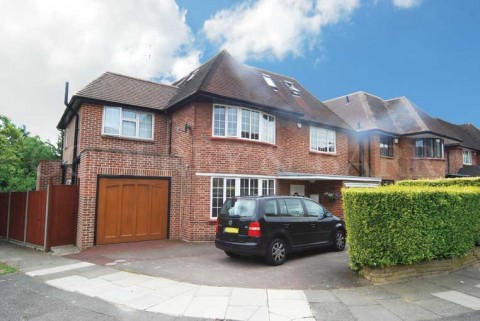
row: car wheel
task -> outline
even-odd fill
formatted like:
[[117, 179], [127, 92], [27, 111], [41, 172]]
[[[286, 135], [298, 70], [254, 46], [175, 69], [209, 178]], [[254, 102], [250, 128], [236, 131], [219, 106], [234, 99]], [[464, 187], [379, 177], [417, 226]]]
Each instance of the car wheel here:
[[267, 254], [265, 258], [266, 262], [271, 265], [275, 266], [283, 264], [286, 258], [287, 254], [287, 247], [285, 242], [281, 239], [274, 239], [269, 245]]
[[338, 251], [342, 251], [345, 249], [346, 241], [345, 232], [344, 232], [341, 230], [337, 230], [333, 241], [333, 246], [334, 250]]
[[239, 254], [228, 251], [224, 251], [226, 255], [232, 258], [236, 258], [240, 256]]

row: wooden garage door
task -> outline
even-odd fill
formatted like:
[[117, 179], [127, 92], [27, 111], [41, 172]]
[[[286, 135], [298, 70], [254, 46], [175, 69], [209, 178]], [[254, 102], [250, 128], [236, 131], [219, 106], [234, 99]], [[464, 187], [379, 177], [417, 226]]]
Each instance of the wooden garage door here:
[[97, 231], [96, 240], [96, 244], [106, 244], [148, 240], [167, 239], [169, 181], [160, 179], [114, 178], [100, 178], [99, 184], [98, 199]]

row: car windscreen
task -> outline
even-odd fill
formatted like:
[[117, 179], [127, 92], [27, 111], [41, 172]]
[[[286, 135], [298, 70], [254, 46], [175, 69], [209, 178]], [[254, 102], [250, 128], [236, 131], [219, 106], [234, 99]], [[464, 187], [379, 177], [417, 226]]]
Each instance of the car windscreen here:
[[256, 201], [252, 199], [227, 199], [224, 204], [220, 212], [220, 215], [231, 217], [250, 217], [254, 215], [256, 205]]

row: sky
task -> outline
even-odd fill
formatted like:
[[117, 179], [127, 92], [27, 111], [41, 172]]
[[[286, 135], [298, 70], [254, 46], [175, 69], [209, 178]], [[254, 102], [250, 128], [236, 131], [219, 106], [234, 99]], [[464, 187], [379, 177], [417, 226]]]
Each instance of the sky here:
[[480, 102], [475, 98], [480, 91], [480, 0], [447, 1], [427, 0], [272, 0], [243, 1], [223, 0], [105, 0], [101, 1], [89, 0], [26, 0], [20, 1], [0, 0], [0, 114], [9, 117], [16, 125], [25, 125], [28, 131], [52, 142], [57, 140], [56, 126], [65, 108], [63, 104], [65, 81], [71, 82], [69, 97], [106, 71], [110, 71], [168, 84], [184, 76], [224, 48], [236, 58], [247, 64], [293, 77], [322, 101], [359, 91], [365, 91], [385, 99], [406, 96], [428, 114], [457, 124], [472, 123], [480, 128]]

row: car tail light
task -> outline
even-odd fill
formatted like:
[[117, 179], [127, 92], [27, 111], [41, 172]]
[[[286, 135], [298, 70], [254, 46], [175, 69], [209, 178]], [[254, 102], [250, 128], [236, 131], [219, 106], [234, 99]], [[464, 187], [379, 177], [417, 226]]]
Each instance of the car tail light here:
[[253, 237], [260, 237], [261, 235], [260, 223], [258, 222], [250, 222], [248, 232], [248, 236]]

